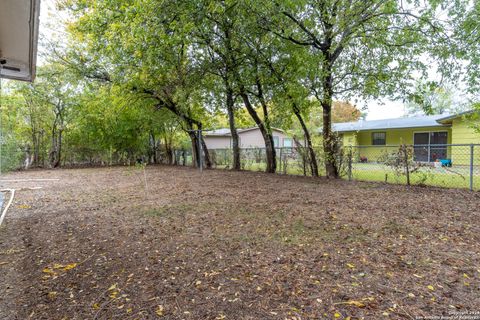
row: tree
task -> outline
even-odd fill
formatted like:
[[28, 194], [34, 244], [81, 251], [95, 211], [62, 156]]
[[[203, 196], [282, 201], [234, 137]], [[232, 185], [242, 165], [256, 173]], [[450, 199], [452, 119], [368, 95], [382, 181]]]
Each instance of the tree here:
[[47, 150], [46, 134], [49, 130], [51, 119], [51, 113], [50, 106], [39, 100], [30, 84], [16, 82], [13, 86], [13, 96], [17, 99], [15, 106], [24, 119], [19, 123], [24, 126], [20, 131], [15, 133], [22, 140], [23, 133], [26, 132], [26, 136], [25, 149], [29, 151], [27, 153], [26, 166], [27, 168], [31, 166], [38, 167], [44, 166]]
[[428, 115], [441, 114], [449, 111], [453, 111], [453, 93], [451, 88], [446, 85], [440, 85], [433, 81], [418, 81], [414, 92], [407, 97], [408, 114], [423, 114]]
[[[264, 23], [275, 34], [282, 39], [307, 48], [311, 54], [308, 60], [311, 71], [309, 81], [312, 91], [321, 104], [323, 111], [323, 144], [327, 177], [334, 178], [339, 177], [336, 155], [336, 139], [331, 127], [332, 121], [332, 106], [334, 98], [357, 96], [363, 97], [400, 96], [405, 93], [410, 84], [411, 76], [415, 70], [424, 73], [428, 66], [421, 58], [431, 52], [440, 51], [447, 38], [444, 31], [445, 27], [441, 20], [436, 18], [439, 1], [426, 2], [423, 7], [404, 7], [403, 2], [394, 0], [342, 1], [333, 0], [329, 1], [297, 0], [295, 1], [272, 2], [265, 14], [261, 14]], [[447, 57], [436, 55], [436, 59], [441, 60]]]
[[[451, 71], [450, 78], [461, 80], [461, 84], [465, 86], [465, 91], [473, 95], [473, 99], [479, 100], [478, 94], [480, 87], [480, 39], [479, 35], [480, 27], [480, 2], [476, 1], [466, 1], [452, 1], [452, 5], [448, 6], [446, 10], [449, 17], [451, 17], [453, 38], [456, 42], [449, 47], [448, 53], [457, 57], [459, 61], [453, 69], [444, 64], [440, 66]], [[445, 55], [445, 52], [439, 51], [436, 55]]]
[[[223, 91], [221, 95], [225, 101], [225, 108], [227, 112], [228, 124], [232, 139], [232, 146], [233, 158], [232, 169], [236, 170], [240, 170], [240, 153], [239, 138], [235, 121], [235, 102], [236, 98], [234, 85], [234, 73], [239, 63], [236, 57], [236, 49], [237, 43], [235, 39], [236, 26], [239, 22], [236, 12], [237, 2], [227, 3], [224, 1], [207, 1], [198, 2], [199, 10], [195, 10], [192, 18], [196, 20], [194, 35], [204, 50], [200, 50], [203, 57], [199, 58], [206, 60], [205, 68], [212, 74], [220, 78]], [[214, 86], [210, 90], [215, 91]]]
[[309, 164], [312, 176], [316, 177], [319, 175], [318, 171], [317, 156], [314, 149], [310, 132], [306, 120], [310, 112], [314, 110], [313, 105], [309, 97], [309, 91], [304, 88], [302, 81], [305, 77], [305, 70], [302, 65], [305, 57], [305, 53], [303, 49], [295, 48], [291, 44], [278, 42], [278, 39], [272, 39], [269, 41], [277, 41], [274, 50], [262, 50], [258, 51], [260, 60], [264, 68], [269, 71], [270, 75], [274, 80], [269, 80], [272, 87], [272, 103], [279, 114], [284, 123], [289, 118], [288, 114], [293, 114], [298, 121], [300, 126], [306, 150], [306, 160]]
[[348, 122], [355, 121], [359, 120], [362, 116], [362, 112], [349, 102], [343, 101], [334, 101], [332, 105], [332, 122]]
[[18, 93], [22, 95], [28, 110], [27, 114], [31, 132], [31, 140], [33, 147], [33, 164], [38, 165], [40, 161], [40, 143], [45, 133], [45, 128], [41, 128], [40, 119], [46, 117], [40, 113], [46, 111], [52, 115], [49, 125], [50, 137], [51, 140], [50, 145], [49, 160], [50, 166], [54, 168], [60, 165], [62, 158], [64, 132], [66, 128], [68, 117], [75, 104], [75, 99], [78, 89], [67, 70], [60, 64], [51, 64], [39, 69], [37, 81], [33, 84], [22, 84], [17, 88]]
[[[234, 169], [240, 169], [240, 152], [238, 144], [238, 137], [235, 124], [234, 97], [239, 96], [243, 103], [245, 108], [262, 134], [265, 143], [266, 155], [266, 172], [276, 172], [276, 160], [275, 149], [269, 115], [268, 101], [269, 97], [265, 85], [258, 54], [258, 50], [265, 50], [263, 38], [267, 33], [258, 27], [248, 14], [249, 11], [244, 1], [200, 1], [192, 12], [195, 18], [197, 29], [196, 35], [207, 48], [206, 51], [218, 71], [213, 73], [218, 74], [224, 82], [226, 105], [232, 139], [234, 158]], [[261, 113], [257, 110], [256, 105], [260, 105]]]
[[[166, 109], [183, 121], [185, 131], [189, 135], [197, 165], [200, 155], [195, 130], [203, 130], [203, 120], [207, 118], [208, 110], [201, 105], [203, 97], [198, 92], [205, 71], [192, 58], [193, 43], [190, 34], [192, 23], [186, 19], [184, 8], [174, 1], [161, 1], [162, 10], [158, 10], [159, 1], [146, 1], [141, 3], [133, 3], [129, 1], [98, 1], [94, 3], [77, 0], [65, 1], [64, 6], [70, 9], [73, 16], [78, 18], [69, 26], [73, 37], [72, 44], [81, 40], [74, 52], [64, 59], [81, 74], [88, 78], [99, 80], [109, 85], [118, 86], [147, 101], [158, 110]], [[211, 167], [208, 151], [202, 138], [203, 148], [206, 166]]]

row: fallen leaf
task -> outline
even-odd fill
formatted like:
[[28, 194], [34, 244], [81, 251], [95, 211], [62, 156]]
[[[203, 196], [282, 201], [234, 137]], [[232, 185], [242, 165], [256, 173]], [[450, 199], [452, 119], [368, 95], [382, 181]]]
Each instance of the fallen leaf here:
[[43, 269], [42, 272], [49, 274], [54, 274], [52, 275], [56, 274], [53, 270], [47, 267]]
[[163, 316], [164, 314], [164, 307], [162, 305], [158, 305], [156, 310], [155, 313], [159, 316]]
[[77, 263], [70, 263], [72, 264], [68, 264], [62, 268], [65, 272], [66, 271], [70, 270], [76, 267], [77, 265]]
[[[363, 303], [359, 301], [353, 300], [348, 300], [350, 301], [334, 303], [334, 305], [350, 305], [355, 306], [360, 308], [364, 308], [366, 305]], [[367, 299], [362, 299], [365, 300]], [[371, 299], [370, 301], [372, 301]]]
[[351, 300], [346, 303], [349, 305], [353, 305], [360, 308], [364, 308], [366, 305], [363, 303], [359, 301], [353, 300]]
[[57, 292], [53, 291], [54, 292], [49, 292], [48, 295], [47, 295], [50, 300], [54, 300], [56, 298], [57, 294]]

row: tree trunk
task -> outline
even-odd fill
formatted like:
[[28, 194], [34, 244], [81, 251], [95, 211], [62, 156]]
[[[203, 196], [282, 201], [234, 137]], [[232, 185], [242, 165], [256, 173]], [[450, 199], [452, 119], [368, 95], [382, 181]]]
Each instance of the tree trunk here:
[[[263, 123], [264, 129], [265, 127], [265, 132], [261, 131], [264, 138], [266, 147], [267, 167], [267, 172], [272, 172], [273, 174], [276, 170], [276, 152], [269, 118], [268, 111], [268, 107], [264, 98], [262, 85], [258, 76], [256, 76], [257, 96], [261, 105], [263, 113], [264, 118]], [[273, 171], [268, 171], [268, 163], [272, 164]]]
[[199, 166], [199, 159], [198, 140], [196, 132], [190, 130], [189, 129], [188, 134], [191, 140], [192, 148], [192, 164], [193, 166], [198, 168]]
[[232, 170], [240, 170], [240, 155], [239, 138], [235, 123], [234, 112], [234, 104], [233, 91], [227, 78], [225, 79], [226, 93], [226, 104], [229, 122], [229, 124], [232, 140], [232, 145], [233, 159]]
[[60, 166], [62, 153], [62, 140], [63, 136], [62, 135], [63, 131], [61, 128], [58, 132], [57, 139], [57, 155], [56, 160], [54, 164], [54, 168], [56, 168]]
[[31, 164], [31, 166], [35, 167], [39, 165], [39, 143], [40, 143], [39, 139], [39, 135], [36, 130], [32, 130], [33, 134], [32, 132], [33, 151], [33, 160]]
[[321, 100], [321, 103], [323, 111], [323, 143], [326, 174], [327, 178], [339, 178], [337, 163], [337, 154], [336, 149], [337, 141], [332, 129], [331, 113], [333, 101], [333, 87], [332, 66], [330, 61], [330, 54], [326, 52], [326, 56], [324, 64], [324, 70], [326, 74], [325, 78], [323, 80], [323, 96]]
[[[264, 117], [263, 123], [265, 127], [265, 134], [262, 132], [265, 141], [266, 149], [267, 163], [269, 158], [273, 165], [273, 172], [277, 171], [276, 170], [276, 153], [270, 122], [268, 112], [268, 107], [263, 94], [263, 89], [260, 80], [257, 75], [256, 79], [257, 91], [258, 89], [257, 95], [261, 105]], [[266, 171], [269, 172], [271, 171]]]
[[241, 162], [239, 142], [239, 138], [237, 130], [236, 130], [234, 114], [234, 101], [233, 94], [234, 94], [232, 86], [230, 82], [230, 75], [235, 76], [235, 62], [233, 56], [234, 52], [233, 51], [231, 40], [231, 32], [230, 28], [228, 24], [222, 26], [225, 27], [224, 31], [225, 47], [226, 51], [225, 60], [225, 74], [223, 75], [225, 83], [226, 95], [226, 104], [229, 121], [229, 125], [232, 138], [232, 147], [233, 157], [232, 170], [241, 170]]
[[53, 169], [55, 167], [55, 163], [57, 155], [57, 137], [56, 139], [57, 133], [56, 126], [54, 125], [52, 129], [51, 138], [51, 144], [50, 161], [50, 165]]
[[169, 141], [167, 137], [164, 137], [165, 153], [166, 153], [167, 163], [168, 165], [172, 165], [173, 163], [173, 155], [171, 146], [171, 142]]
[[152, 129], [149, 134], [150, 153], [150, 160], [149, 158], [150, 163], [156, 164], [157, 162], [157, 152], [155, 135]]
[[[193, 131], [193, 125], [195, 124], [198, 130], [202, 131], [202, 123], [199, 121], [197, 121], [186, 114], [179, 111], [174, 104], [170, 102], [170, 103], [161, 104], [162, 106], [166, 106], [168, 110], [169, 110], [178, 116], [186, 122], [189, 136], [190, 136], [192, 143], [192, 148], [193, 152], [192, 156], [196, 161], [197, 167], [199, 167], [199, 161], [200, 151], [198, 148], [197, 139], [197, 133]], [[212, 164], [210, 159], [208, 150], [204, 141], [204, 139], [200, 139], [200, 142], [202, 145], [203, 152], [206, 168], [211, 168]]]
[[311, 173], [313, 177], [318, 177], [318, 168], [316, 156], [311, 140], [311, 137], [308, 129], [305, 123], [298, 107], [294, 102], [292, 106], [294, 113], [299, 121], [303, 130], [306, 144], [306, 147], [308, 151], [308, 155], [309, 165], [311, 169]]
[[[193, 165], [197, 167], [197, 169], [200, 165], [200, 152], [198, 142], [198, 131], [192, 131], [192, 129], [188, 129], [188, 134], [191, 140], [192, 146], [192, 155]], [[210, 158], [208, 149], [203, 138], [204, 137], [201, 137], [200, 142], [202, 147], [204, 163], [206, 167], [210, 169], [212, 165]], [[199, 127], [201, 131], [201, 124], [199, 124]]]
[[200, 142], [202, 146], [203, 155], [204, 157], [204, 161], [206, 168], [210, 169], [211, 167], [212, 169], [212, 163], [211, 161], [209, 152], [204, 139], [203, 138], [203, 134], [200, 138]]
[[263, 122], [258, 115], [250, 101], [250, 100], [243, 87], [241, 87], [240, 94], [247, 110], [257, 125], [262, 134], [265, 142], [266, 152], [266, 161], [267, 163], [266, 172], [271, 173], [276, 173], [276, 158], [273, 137], [271, 133], [269, 133]]
[[326, 174], [327, 178], [339, 178], [336, 157], [336, 139], [332, 130], [331, 121], [331, 102], [326, 101], [322, 101], [323, 115], [323, 143], [325, 162], [325, 166]]

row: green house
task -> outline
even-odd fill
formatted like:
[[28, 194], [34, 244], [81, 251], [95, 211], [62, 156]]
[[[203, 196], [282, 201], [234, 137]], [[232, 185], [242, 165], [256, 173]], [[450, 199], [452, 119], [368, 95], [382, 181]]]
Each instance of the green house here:
[[344, 146], [352, 146], [359, 161], [366, 162], [374, 162], [387, 152], [394, 151], [402, 144], [413, 145], [415, 161], [424, 162], [434, 162], [438, 160], [451, 160], [453, 165], [469, 165], [472, 151], [471, 144], [479, 144], [473, 147], [475, 165], [480, 165], [480, 135], [476, 127], [480, 126], [478, 113], [471, 111], [452, 115], [439, 115], [423, 116], [367, 121], [362, 120], [355, 122], [333, 124], [333, 129], [339, 136]]

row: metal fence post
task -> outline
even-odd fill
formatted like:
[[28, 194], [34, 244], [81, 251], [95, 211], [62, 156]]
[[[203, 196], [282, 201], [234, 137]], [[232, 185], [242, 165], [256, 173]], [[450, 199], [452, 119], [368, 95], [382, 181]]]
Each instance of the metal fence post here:
[[202, 143], [201, 141], [202, 137], [202, 133], [201, 130], [198, 130], [198, 163], [200, 172], [204, 171], [203, 170], [203, 157], [202, 153], [203, 153], [202, 147]]
[[473, 168], [474, 164], [474, 146], [472, 143], [470, 146], [470, 191], [473, 191], [473, 176], [474, 172]]
[[282, 158], [283, 154], [282, 153], [283, 148], [281, 146], [279, 149], [279, 159], [280, 157], [279, 166], [279, 172], [282, 173], [282, 163], [283, 159]]
[[348, 155], [348, 180], [351, 181], [352, 181], [352, 160], [353, 162], [352, 155], [352, 148], [350, 145]]

